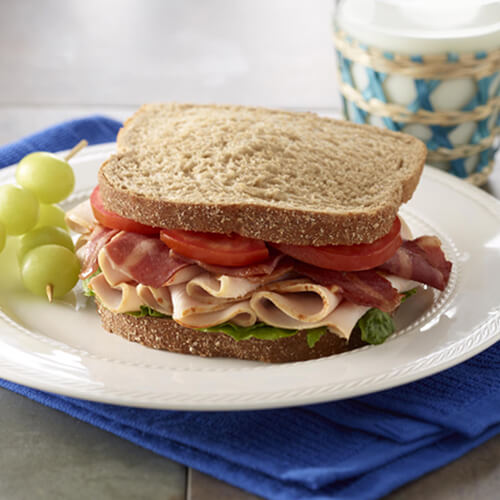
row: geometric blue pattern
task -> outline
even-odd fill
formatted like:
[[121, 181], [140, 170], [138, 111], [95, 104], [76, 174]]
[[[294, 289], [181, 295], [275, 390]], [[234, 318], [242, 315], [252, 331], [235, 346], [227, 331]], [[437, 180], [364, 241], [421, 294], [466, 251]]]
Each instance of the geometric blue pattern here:
[[[434, 111], [430, 96], [441, 84], [441, 80], [429, 79], [414, 79], [416, 97], [406, 108], [413, 113], [421, 110]], [[387, 73], [377, 71], [372, 68], [364, 66], [368, 83], [365, 89], [358, 89], [365, 100], [375, 98], [387, 104], [383, 84], [388, 77]], [[486, 105], [489, 98], [500, 96], [500, 84], [494, 94], [490, 96], [490, 88], [500, 73], [500, 70], [477, 81], [477, 91], [473, 98], [463, 107], [461, 111], [471, 111], [479, 106]], [[479, 172], [490, 163], [497, 149], [493, 146], [479, 153], [479, 160], [473, 172], [467, 172], [465, 164], [466, 157], [449, 161], [449, 171], [459, 177], [465, 178], [472, 173]], [[426, 142], [427, 147], [430, 151], [434, 151], [441, 147], [451, 149], [455, 147], [449, 139], [449, 135], [458, 125], [449, 126], [429, 125], [430, 137]], [[500, 112], [496, 118], [495, 123], [488, 125], [492, 115], [476, 122], [476, 130], [471, 139], [469, 144], [477, 144], [486, 137], [491, 136], [491, 130], [500, 125]], [[369, 123], [369, 114], [360, 108], [353, 102], [342, 96], [344, 117], [358, 123]], [[352, 87], [356, 88], [352, 76], [351, 70], [353, 62], [337, 50], [337, 60], [342, 81]], [[396, 131], [401, 131], [408, 123], [398, 122], [386, 117], [379, 117], [386, 128]], [[447, 53], [448, 61], [453, 62], [459, 61], [459, 55], [455, 53]], [[394, 54], [386, 51], [383, 56], [390, 60], [394, 60]], [[411, 60], [417, 63], [422, 62], [422, 56], [411, 56]], [[488, 55], [482, 51], [475, 54], [477, 59], [482, 59]], [[348, 36], [347, 41], [353, 41]], [[363, 45], [359, 44], [360, 47], [366, 49]]]

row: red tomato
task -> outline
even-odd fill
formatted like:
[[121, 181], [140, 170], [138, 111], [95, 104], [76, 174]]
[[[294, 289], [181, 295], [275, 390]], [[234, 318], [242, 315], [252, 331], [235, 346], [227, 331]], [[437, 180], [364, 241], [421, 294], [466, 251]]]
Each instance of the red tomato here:
[[315, 246], [304, 246], [285, 244], [270, 244], [285, 254], [289, 255], [298, 260], [304, 262], [326, 269], [341, 271], [360, 271], [374, 268], [384, 263], [395, 253], [402, 243], [402, 239], [400, 235], [401, 223], [397, 216], [389, 233], [383, 237], [370, 244], [344, 245], [334, 245], [314, 247]]
[[236, 234], [229, 235], [214, 233], [199, 232], [179, 230], [162, 229], [160, 233], [161, 240], [170, 248], [179, 254], [183, 256], [209, 264], [233, 267], [243, 266], [264, 260], [268, 257], [269, 253], [264, 241], [247, 238]]
[[93, 213], [98, 222], [104, 226], [111, 228], [148, 235], [159, 234], [159, 229], [133, 221], [133, 220], [123, 217], [106, 209], [103, 204], [101, 197], [100, 198], [99, 186], [96, 186], [91, 195], [90, 200]]

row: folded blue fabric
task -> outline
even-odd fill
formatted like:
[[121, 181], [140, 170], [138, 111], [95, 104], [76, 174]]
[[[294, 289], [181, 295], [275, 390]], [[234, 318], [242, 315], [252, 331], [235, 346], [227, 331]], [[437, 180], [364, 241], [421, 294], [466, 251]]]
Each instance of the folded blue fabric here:
[[69, 121], [44, 130], [26, 137], [18, 141], [5, 145], [0, 148], [0, 168], [16, 163], [26, 155], [34, 151], [46, 151], [55, 152], [70, 149], [77, 144], [80, 140], [85, 139], [91, 144], [98, 144], [108, 142], [113, 142], [121, 125], [118, 121], [102, 116], [95, 116]]
[[[279, 499], [375, 499], [420, 476], [455, 459], [500, 432], [500, 342], [468, 361], [434, 376], [394, 389], [355, 399], [296, 408], [239, 412], [190, 412], [151, 410], [115, 406], [74, 399], [44, 392], [0, 380], [1, 386], [111, 432], [162, 455], [197, 469], [266, 498]], [[52, 151], [70, 148], [84, 137], [93, 144], [114, 140], [120, 123], [100, 116], [62, 124], [0, 149], [0, 167], [13, 163], [29, 152], [42, 149]]]

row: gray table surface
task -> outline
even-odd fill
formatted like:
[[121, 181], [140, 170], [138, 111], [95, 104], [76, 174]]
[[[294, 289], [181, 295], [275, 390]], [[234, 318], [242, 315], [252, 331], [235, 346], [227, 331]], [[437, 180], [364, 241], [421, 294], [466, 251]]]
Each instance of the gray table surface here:
[[[166, 100], [239, 103], [333, 112], [339, 109], [330, 29], [333, 4], [330, 0], [238, 0], [141, 1], [137, 0], [45, 0], [0, 0], [0, 145], [62, 120], [97, 113], [123, 119], [144, 102]], [[215, 500], [257, 498], [247, 493], [143, 449], [119, 438], [5, 390], [0, 390], [0, 499], [91, 499], [111, 498]], [[389, 495], [387, 499], [496, 499], [500, 490], [500, 440], [498, 436], [449, 465], [403, 487]], [[500, 197], [500, 174], [497, 169], [485, 189]]]

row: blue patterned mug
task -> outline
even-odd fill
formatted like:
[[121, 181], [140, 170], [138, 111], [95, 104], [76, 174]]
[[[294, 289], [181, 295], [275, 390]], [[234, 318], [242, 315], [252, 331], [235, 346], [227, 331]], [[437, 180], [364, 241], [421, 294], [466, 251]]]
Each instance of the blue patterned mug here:
[[354, 122], [371, 124], [412, 134], [425, 142], [429, 151], [427, 162], [478, 185], [484, 183], [491, 172], [496, 148], [495, 138], [500, 131], [500, 0], [477, 0], [473, 2], [437, 2], [429, 0], [406, 2], [391, 0], [338, 0], [334, 23], [334, 34], [338, 64], [339, 82], [345, 117]]

